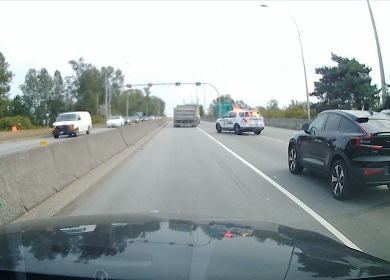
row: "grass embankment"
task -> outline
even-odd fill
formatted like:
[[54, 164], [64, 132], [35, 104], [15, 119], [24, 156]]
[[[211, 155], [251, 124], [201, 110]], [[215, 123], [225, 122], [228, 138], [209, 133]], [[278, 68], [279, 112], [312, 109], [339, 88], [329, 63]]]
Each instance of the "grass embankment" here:
[[27, 129], [29, 130], [19, 130], [15, 132], [11, 131], [0, 131], [0, 142], [4, 141], [17, 140], [15, 139], [25, 138], [40, 137], [51, 136], [51, 131], [53, 130], [49, 127], [50, 128]]

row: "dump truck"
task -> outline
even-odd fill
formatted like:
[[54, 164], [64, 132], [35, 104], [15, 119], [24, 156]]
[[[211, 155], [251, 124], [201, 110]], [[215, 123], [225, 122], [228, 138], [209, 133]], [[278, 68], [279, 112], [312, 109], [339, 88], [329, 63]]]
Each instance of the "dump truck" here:
[[188, 126], [195, 127], [200, 123], [200, 115], [199, 106], [196, 104], [189, 104], [185, 105], [177, 105], [174, 109], [174, 114], [173, 121], [174, 127]]

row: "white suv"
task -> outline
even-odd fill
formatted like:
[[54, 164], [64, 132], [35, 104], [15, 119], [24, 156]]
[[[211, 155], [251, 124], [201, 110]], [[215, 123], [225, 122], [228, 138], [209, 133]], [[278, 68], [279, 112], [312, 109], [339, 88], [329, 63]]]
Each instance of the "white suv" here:
[[242, 110], [240, 111], [230, 111], [223, 116], [222, 118], [218, 118], [216, 122], [216, 129], [219, 134], [224, 130], [229, 131], [234, 131], [236, 135], [240, 135], [244, 132], [253, 132], [258, 136], [265, 127], [264, 122], [264, 118], [259, 114], [255, 111], [249, 110]]

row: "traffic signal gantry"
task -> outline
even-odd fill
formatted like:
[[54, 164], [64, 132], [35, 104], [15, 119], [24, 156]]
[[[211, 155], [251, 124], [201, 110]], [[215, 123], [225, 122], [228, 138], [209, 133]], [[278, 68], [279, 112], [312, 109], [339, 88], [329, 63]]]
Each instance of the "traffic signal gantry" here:
[[221, 100], [220, 95], [216, 87], [213, 85], [209, 83], [194, 82], [188, 83], [174, 82], [176, 83], [156, 83], [138, 84], [126, 84], [127, 89], [128, 88], [137, 87], [144, 87], [146, 86], [150, 88], [153, 86], [157, 86], [172, 85], [177, 86], [186, 85], [190, 85], [201, 86], [202, 84], [207, 85], [208, 85], [214, 88], [214, 89], [217, 93], [219, 102], [219, 117], [221, 117]]

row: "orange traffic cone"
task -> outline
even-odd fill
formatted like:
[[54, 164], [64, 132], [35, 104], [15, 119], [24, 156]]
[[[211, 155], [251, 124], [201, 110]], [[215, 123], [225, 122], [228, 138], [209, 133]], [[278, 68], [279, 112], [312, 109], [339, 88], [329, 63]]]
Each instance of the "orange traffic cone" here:
[[12, 128], [13, 133], [14, 132], [17, 132], [18, 130], [16, 126], [14, 125]]

